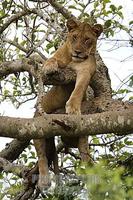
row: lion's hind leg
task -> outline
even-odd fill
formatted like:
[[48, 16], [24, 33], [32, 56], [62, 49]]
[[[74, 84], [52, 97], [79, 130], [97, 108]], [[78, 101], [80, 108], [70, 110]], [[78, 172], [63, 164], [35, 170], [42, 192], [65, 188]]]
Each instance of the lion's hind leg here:
[[[47, 113], [51, 113], [57, 109], [65, 106], [66, 101], [68, 100], [72, 90], [74, 89], [68, 86], [53, 86], [46, 94], [42, 99], [41, 106], [42, 104], [42, 109]], [[49, 175], [48, 164], [51, 161], [48, 155], [49, 154], [46, 142], [47, 143], [49, 139], [45, 139], [38, 139], [34, 140], [34, 143], [36, 150], [38, 158], [39, 173], [39, 177], [38, 186], [40, 190], [44, 190], [48, 188], [50, 185]], [[55, 148], [52, 149], [55, 149], [55, 152], [53, 152], [54, 158], [52, 158], [53, 166], [54, 164], [54, 169], [55, 173], [58, 173], [59, 171], [57, 165], [57, 153]], [[36, 117], [40, 114], [36, 111], [35, 116]]]

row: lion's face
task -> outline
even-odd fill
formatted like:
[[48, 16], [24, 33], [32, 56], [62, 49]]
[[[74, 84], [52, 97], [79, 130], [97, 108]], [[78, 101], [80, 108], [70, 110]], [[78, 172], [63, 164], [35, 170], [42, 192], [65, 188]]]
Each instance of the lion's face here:
[[98, 24], [93, 27], [86, 23], [81, 23], [74, 21], [76, 20], [71, 19], [69, 21], [68, 19], [67, 26], [69, 31], [67, 41], [68, 39], [69, 47], [71, 52], [72, 60], [77, 62], [81, 62], [88, 58], [88, 57], [90, 54], [94, 54], [96, 49], [96, 45], [98, 36], [101, 34], [102, 30], [103, 30], [101, 25]]

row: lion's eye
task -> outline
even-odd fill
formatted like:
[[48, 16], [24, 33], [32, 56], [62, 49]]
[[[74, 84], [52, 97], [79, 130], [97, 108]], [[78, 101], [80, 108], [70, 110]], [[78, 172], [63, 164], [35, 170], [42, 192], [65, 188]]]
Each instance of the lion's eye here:
[[89, 38], [85, 38], [85, 42], [88, 42], [92, 40]]
[[87, 45], [92, 43], [92, 40], [90, 38], [86, 38], [85, 40], [85, 44], [87, 44]]

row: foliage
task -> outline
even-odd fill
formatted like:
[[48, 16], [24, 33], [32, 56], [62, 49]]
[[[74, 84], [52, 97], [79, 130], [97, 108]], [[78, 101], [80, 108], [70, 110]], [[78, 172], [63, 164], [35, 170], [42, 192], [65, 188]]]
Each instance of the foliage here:
[[131, 200], [133, 196], [133, 177], [130, 175], [125, 175], [126, 171], [124, 167], [112, 167], [104, 161], [101, 162], [94, 165], [96, 166], [91, 167], [87, 167], [84, 169], [79, 169], [79, 173], [85, 177], [86, 185], [87, 185], [88, 195], [90, 200], [98, 200], [96, 199], [103, 200]]

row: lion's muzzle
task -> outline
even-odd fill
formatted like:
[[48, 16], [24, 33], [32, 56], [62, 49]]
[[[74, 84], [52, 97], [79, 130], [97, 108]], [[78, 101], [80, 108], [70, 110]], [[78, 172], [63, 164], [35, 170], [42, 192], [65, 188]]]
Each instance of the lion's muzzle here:
[[78, 50], [75, 50], [72, 54], [72, 60], [74, 60], [75, 62], [75, 60], [79, 61], [80, 60], [84, 60], [88, 58], [88, 57], [89, 56], [84, 53]]

